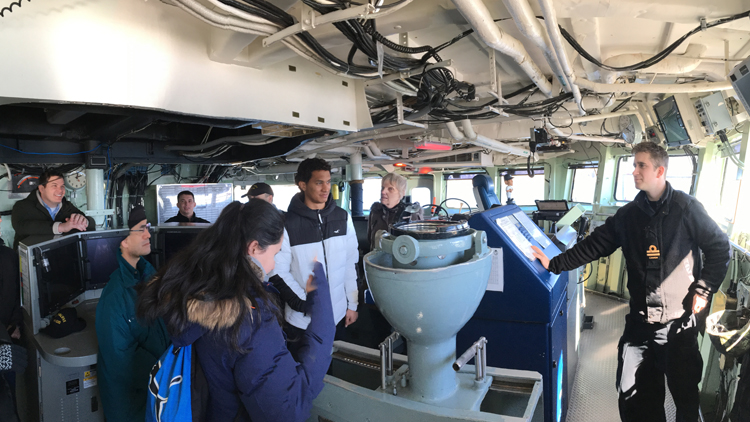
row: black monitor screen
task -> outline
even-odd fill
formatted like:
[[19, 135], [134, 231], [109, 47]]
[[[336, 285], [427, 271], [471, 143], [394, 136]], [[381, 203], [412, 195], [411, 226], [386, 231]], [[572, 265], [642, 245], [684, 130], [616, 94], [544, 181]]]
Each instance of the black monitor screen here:
[[119, 267], [118, 260], [120, 243], [125, 238], [121, 236], [112, 237], [90, 238], [85, 240], [86, 256], [84, 263], [86, 267], [86, 285], [87, 289], [94, 289], [103, 288], [109, 280], [111, 274]]
[[164, 254], [164, 263], [168, 262], [169, 260], [181, 250], [190, 244], [197, 236], [201, 232], [198, 230], [189, 230], [191, 231], [179, 232], [173, 232], [167, 231], [163, 233], [163, 240], [160, 244]]
[[657, 116], [665, 136], [666, 142], [668, 146], [676, 146], [692, 143], [684, 125], [682, 117], [678, 109], [675, 98], [671, 96], [660, 102], [654, 106], [654, 110]]
[[60, 307], [85, 291], [78, 251], [78, 238], [72, 238], [68, 241], [48, 247], [42, 247], [35, 250], [36, 267], [39, 293], [40, 316], [45, 317], [57, 311]]

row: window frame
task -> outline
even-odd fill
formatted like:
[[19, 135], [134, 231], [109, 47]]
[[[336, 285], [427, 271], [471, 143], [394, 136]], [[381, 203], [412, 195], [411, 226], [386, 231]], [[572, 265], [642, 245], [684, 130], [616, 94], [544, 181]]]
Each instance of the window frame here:
[[[573, 170], [573, 176], [571, 181], [571, 185], [568, 197], [569, 202], [573, 203], [573, 194], [575, 186], [575, 176], [578, 169], [597, 169], [597, 177], [598, 175], [599, 164], [597, 161], [596, 164], [590, 163], [592, 164], [570, 164], [568, 167], [569, 170]], [[592, 204], [596, 202], [595, 192], [592, 202], [578, 202], [576, 203], [588, 204]]]

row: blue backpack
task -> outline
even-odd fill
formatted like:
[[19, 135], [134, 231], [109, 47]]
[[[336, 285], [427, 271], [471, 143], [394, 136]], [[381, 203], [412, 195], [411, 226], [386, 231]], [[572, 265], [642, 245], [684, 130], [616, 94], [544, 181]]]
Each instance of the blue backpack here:
[[149, 379], [146, 414], [146, 422], [199, 421], [204, 419], [208, 393], [206, 380], [198, 360], [191, 345], [183, 347], [170, 346], [152, 368]]

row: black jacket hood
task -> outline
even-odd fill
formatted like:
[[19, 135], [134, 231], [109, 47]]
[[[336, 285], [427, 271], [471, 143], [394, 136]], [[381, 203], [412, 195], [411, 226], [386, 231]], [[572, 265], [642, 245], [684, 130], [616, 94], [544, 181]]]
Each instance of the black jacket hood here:
[[332, 213], [337, 207], [330, 193], [323, 209], [317, 210], [310, 209], [304, 202], [305, 196], [304, 192], [300, 192], [294, 196], [291, 201], [287, 212], [296, 214], [300, 216], [311, 220], [318, 221], [318, 212], [322, 217], [326, 217]]

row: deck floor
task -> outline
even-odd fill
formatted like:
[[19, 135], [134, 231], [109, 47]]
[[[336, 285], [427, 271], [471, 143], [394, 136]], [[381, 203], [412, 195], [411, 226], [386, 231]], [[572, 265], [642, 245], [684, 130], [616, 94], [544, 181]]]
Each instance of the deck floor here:
[[[625, 320], [629, 307], [627, 303], [605, 295], [587, 291], [585, 314], [594, 316], [594, 328], [581, 332], [580, 354], [576, 378], [571, 389], [567, 422], [620, 422], [615, 384], [617, 364], [617, 345], [624, 328]], [[675, 421], [675, 409], [670, 395], [668, 393], [665, 401], [667, 422]]]

